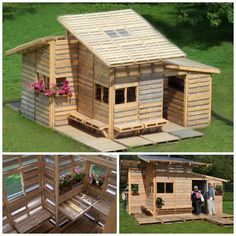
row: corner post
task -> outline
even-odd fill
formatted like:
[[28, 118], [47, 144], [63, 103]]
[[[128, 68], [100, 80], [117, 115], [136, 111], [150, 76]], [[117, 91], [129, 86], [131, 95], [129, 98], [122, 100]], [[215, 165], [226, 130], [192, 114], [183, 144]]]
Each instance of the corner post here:
[[152, 167], [154, 169], [153, 172], [153, 216], [156, 217], [157, 215], [156, 207], [156, 203], [157, 195], [156, 197], [157, 193], [157, 186], [156, 173], [156, 169]]
[[[56, 41], [54, 40], [49, 43], [49, 51], [50, 75], [49, 83], [51, 84], [55, 84], [56, 82], [55, 64], [55, 49]], [[49, 125], [52, 129], [55, 125], [55, 97], [53, 96], [51, 97], [49, 97]]]
[[115, 79], [115, 69], [112, 68], [110, 71], [109, 80], [109, 121], [108, 134], [108, 138], [110, 139], [114, 139], [115, 135], [114, 134], [114, 119], [113, 115], [114, 113], [115, 95], [114, 81]]

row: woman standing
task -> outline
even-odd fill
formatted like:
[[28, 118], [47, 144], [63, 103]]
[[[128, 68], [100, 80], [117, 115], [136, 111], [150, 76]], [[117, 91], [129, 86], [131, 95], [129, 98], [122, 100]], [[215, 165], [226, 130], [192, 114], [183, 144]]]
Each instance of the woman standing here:
[[201, 200], [202, 196], [201, 192], [198, 188], [198, 186], [194, 186], [194, 190], [193, 190], [191, 198], [193, 203], [194, 209], [194, 213], [198, 215], [201, 214], [201, 206], [202, 202]]

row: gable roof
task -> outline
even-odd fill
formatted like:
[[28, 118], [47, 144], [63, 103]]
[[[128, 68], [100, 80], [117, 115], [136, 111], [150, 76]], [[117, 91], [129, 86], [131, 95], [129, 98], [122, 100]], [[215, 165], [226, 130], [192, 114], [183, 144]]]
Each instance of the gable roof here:
[[174, 58], [170, 59], [164, 60], [166, 70], [167, 69], [181, 70], [188, 71], [192, 71], [210, 73], [220, 73], [220, 71], [218, 68], [212, 67], [208, 65], [197, 62], [186, 58]]
[[48, 45], [50, 41], [54, 40], [63, 39], [66, 37], [64, 36], [46, 36], [48, 37], [44, 37], [25, 43], [20, 45], [7, 51], [6, 50], [6, 55], [11, 55], [17, 53], [23, 53], [27, 51], [32, 51], [43, 46], [44, 46]]
[[152, 62], [164, 59], [187, 56], [184, 52], [166, 38], [141, 16], [129, 8], [128, 10], [109, 11], [105, 12], [74, 15], [67, 15], [58, 17], [58, 21], [73, 35], [83, 44], [87, 47], [100, 59], [108, 66], [125, 65], [146, 62]]
[[144, 161], [149, 163], [153, 162], [154, 163], [161, 162], [165, 163], [178, 164], [186, 164], [190, 165], [205, 166], [211, 165], [212, 164], [206, 163], [198, 162], [182, 158], [176, 157], [163, 156], [145, 155], [138, 155], [139, 158]]

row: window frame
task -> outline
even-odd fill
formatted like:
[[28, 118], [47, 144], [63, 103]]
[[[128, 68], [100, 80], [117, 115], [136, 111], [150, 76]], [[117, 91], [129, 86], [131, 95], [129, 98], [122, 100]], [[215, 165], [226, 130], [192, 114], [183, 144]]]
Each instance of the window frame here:
[[[157, 182], [156, 185], [157, 190], [157, 194], [174, 194], [175, 190], [174, 182]], [[164, 192], [158, 192], [158, 188], [157, 185], [159, 184], [164, 184]], [[172, 184], [172, 186], [173, 192], [168, 192], [166, 191], [167, 187], [167, 184]]]
[[[102, 103], [107, 104], [109, 104], [109, 88], [97, 83], [95, 83], [94, 99], [95, 100]], [[100, 94], [101, 92], [100, 96], [100, 99], [97, 98], [97, 88], [100, 87], [101, 89]], [[104, 91], [107, 90], [107, 101], [104, 101], [104, 93], [105, 95]]]
[[[131, 85], [127, 87], [121, 87], [115, 88], [115, 105], [116, 105], [120, 106], [118, 105], [129, 104], [134, 104], [138, 102], [138, 92], [137, 94], [138, 86], [136, 85]], [[116, 91], [119, 90], [124, 90], [124, 103], [116, 103]], [[131, 88], [135, 88], [135, 101], [128, 102], [127, 99], [128, 101], [128, 89]]]
[[[12, 201], [19, 198], [24, 197], [26, 194], [24, 187], [23, 176], [22, 172], [15, 172], [9, 175], [5, 176], [4, 177], [4, 186], [6, 197], [8, 201]], [[15, 175], [18, 174], [20, 175], [21, 189], [21, 191], [15, 193], [10, 195], [8, 195], [7, 188], [5, 183], [8, 177]]]

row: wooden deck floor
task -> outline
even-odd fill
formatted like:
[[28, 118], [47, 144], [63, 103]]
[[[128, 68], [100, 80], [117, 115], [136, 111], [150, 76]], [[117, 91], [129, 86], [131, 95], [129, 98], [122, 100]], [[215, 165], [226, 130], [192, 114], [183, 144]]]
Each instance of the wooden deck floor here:
[[70, 137], [75, 140], [80, 142], [96, 150], [103, 152], [111, 152], [124, 151], [128, 148], [158, 144], [174, 142], [178, 142], [182, 139], [198, 137], [203, 135], [202, 133], [177, 125], [173, 123], [169, 122], [169, 124], [163, 126], [163, 132], [142, 135], [122, 138], [118, 138], [114, 140], [112, 140], [89, 133], [88, 131], [76, 126], [76, 127], [69, 125], [55, 127], [55, 130], [60, 133]]
[[92, 148], [102, 152], [111, 152], [122, 151], [127, 149], [128, 148], [116, 142], [106, 138], [102, 137], [95, 136], [83, 130], [76, 127], [74, 127], [70, 125], [66, 125], [64, 126], [55, 127], [55, 130], [60, 133], [70, 137], [75, 140], [80, 142]]
[[91, 220], [87, 217], [85, 216], [81, 216], [75, 223], [61, 233], [100, 233], [102, 232], [102, 228], [97, 224]]
[[137, 214], [133, 214], [133, 216], [137, 222], [137, 223], [141, 225], [146, 224], [168, 224], [178, 222], [192, 221], [199, 220], [205, 220], [210, 222], [214, 224], [217, 224], [221, 226], [231, 226], [233, 225], [233, 221], [232, 216], [225, 214], [218, 215], [212, 216], [202, 214], [198, 216], [198, 215], [189, 214], [165, 215], [157, 216], [159, 217], [148, 216], [143, 213], [135, 213]]

